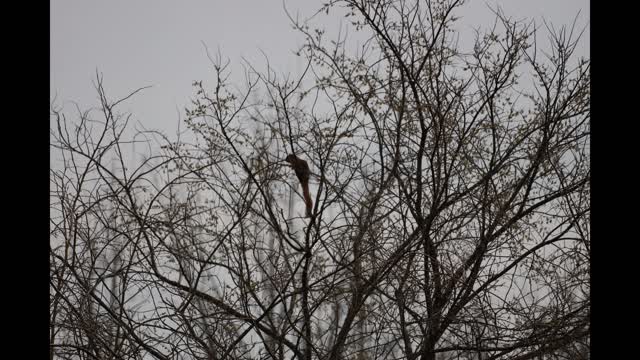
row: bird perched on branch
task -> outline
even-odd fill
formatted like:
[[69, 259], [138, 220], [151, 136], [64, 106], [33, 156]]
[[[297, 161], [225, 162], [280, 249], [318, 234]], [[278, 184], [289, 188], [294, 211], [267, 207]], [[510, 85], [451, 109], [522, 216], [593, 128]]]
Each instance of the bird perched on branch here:
[[307, 162], [299, 158], [293, 154], [291, 154], [286, 157], [285, 161], [289, 163], [295, 172], [296, 175], [302, 186], [303, 190], [303, 194], [306, 207], [306, 217], [311, 217], [311, 215], [313, 204], [311, 196], [309, 190], [309, 181], [311, 173]]

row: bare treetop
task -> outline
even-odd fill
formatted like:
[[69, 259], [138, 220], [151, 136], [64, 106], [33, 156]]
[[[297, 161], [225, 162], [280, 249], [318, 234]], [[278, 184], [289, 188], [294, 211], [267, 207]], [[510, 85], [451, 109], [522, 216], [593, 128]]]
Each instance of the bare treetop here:
[[[194, 82], [195, 94], [185, 119], [189, 136], [176, 140], [155, 132], [141, 132], [135, 139], [161, 145], [141, 164], [125, 169], [123, 131], [127, 117], [117, 112], [120, 101], [107, 99], [100, 77], [98, 91], [102, 100], [101, 121], [82, 111], [74, 126], [59, 109], [53, 112], [52, 146], [64, 156], [65, 169], [51, 171], [51, 358], [256, 359], [589, 359], [590, 305], [590, 60], [573, 56], [582, 31], [573, 25], [547, 28], [551, 35], [543, 47], [534, 22], [515, 21], [497, 10], [493, 26], [478, 30], [472, 49], [458, 46], [456, 13], [463, 1], [330, 1], [320, 11], [343, 11], [351, 26], [368, 39], [357, 48], [350, 47], [346, 30], [335, 38], [292, 16], [292, 23], [308, 40], [298, 51], [305, 65], [298, 78], [280, 76], [245, 63], [245, 86], [227, 83], [230, 67], [222, 56], [211, 56], [215, 79]], [[285, 160], [290, 153], [307, 162], [304, 175], [293, 170]], [[107, 165], [114, 158], [123, 165], [118, 172]]]

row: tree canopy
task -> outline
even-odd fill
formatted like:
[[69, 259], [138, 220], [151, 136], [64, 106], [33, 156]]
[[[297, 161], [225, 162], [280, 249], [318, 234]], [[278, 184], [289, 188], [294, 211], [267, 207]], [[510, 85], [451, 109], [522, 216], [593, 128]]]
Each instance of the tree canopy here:
[[[106, 97], [101, 76], [95, 81], [102, 105], [97, 110], [77, 112], [74, 118], [52, 105], [51, 147], [65, 166], [51, 168], [50, 310], [51, 358], [264, 359], [588, 359], [590, 323], [590, 60], [574, 56], [582, 32], [574, 26], [544, 27], [550, 35], [543, 46], [538, 38], [539, 24], [514, 20], [497, 10], [492, 27], [477, 31], [471, 50], [459, 46], [456, 11], [463, 1], [335, 0], [323, 5], [319, 12], [342, 11], [359, 40], [356, 45], [342, 32], [331, 38], [310, 22], [290, 18], [296, 30], [306, 35], [306, 43], [296, 51], [305, 64], [300, 74], [286, 77], [244, 63], [245, 84], [228, 83], [231, 65], [220, 55], [211, 59], [216, 78], [194, 83], [195, 94], [179, 137], [172, 138], [158, 131], [139, 131], [128, 137], [129, 114], [119, 112], [119, 104], [137, 92], [116, 101]], [[312, 215], [306, 219], [301, 187], [285, 158], [292, 153], [308, 162], [311, 172]], [[147, 150], [142, 162], [128, 158], [128, 146]]]

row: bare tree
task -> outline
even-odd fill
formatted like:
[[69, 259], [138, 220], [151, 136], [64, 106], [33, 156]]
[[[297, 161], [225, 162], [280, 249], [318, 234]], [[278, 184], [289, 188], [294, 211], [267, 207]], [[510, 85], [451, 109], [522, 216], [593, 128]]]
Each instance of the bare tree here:
[[[263, 72], [246, 63], [244, 87], [228, 84], [229, 66], [220, 56], [212, 60], [216, 75], [212, 85], [196, 82], [193, 103], [186, 113], [187, 130], [176, 141], [154, 131], [141, 131], [126, 139], [127, 115], [116, 112], [122, 100], [109, 101], [99, 77], [96, 86], [102, 102], [98, 112], [79, 112], [75, 124], [60, 109], [53, 109], [52, 144], [64, 165], [51, 170], [51, 358], [266, 359], [589, 359], [590, 277], [590, 61], [573, 56], [581, 34], [575, 27], [544, 27], [549, 32], [548, 51], [541, 50], [536, 24], [514, 21], [498, 11], [492, 28], [478, 31], [472, 50], [458, 47], [455, 11], [462, 1], [368, 1], [342, 0], [325, 4], [319, 12], [344, 11], [361, 40], [356, 48], [342, 32], [330, 40], [309, 21], [291, 20], [308, 41], [298, 52], [308, 63], [298, 78], [277, 76], [269, 67]], [[289, 153], [306, 160], [311, 168], [312, 215], [306, 219], [301, 190], [292, 169], [284, 160]], [[131, 141], [149, 145], [147, 158], [131, 168], [121, 146]]]

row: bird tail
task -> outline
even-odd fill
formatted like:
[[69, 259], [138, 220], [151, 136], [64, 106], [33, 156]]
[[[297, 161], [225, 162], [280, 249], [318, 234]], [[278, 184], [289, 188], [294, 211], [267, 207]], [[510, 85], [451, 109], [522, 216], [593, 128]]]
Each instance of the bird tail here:
[[313, 202], [310, 194], [309, 189], [308, 181], [306, 181], [301, 183], [303, 190], [304, 199], [306, 207], [306, 217], [311, 217], [313, 205]]

